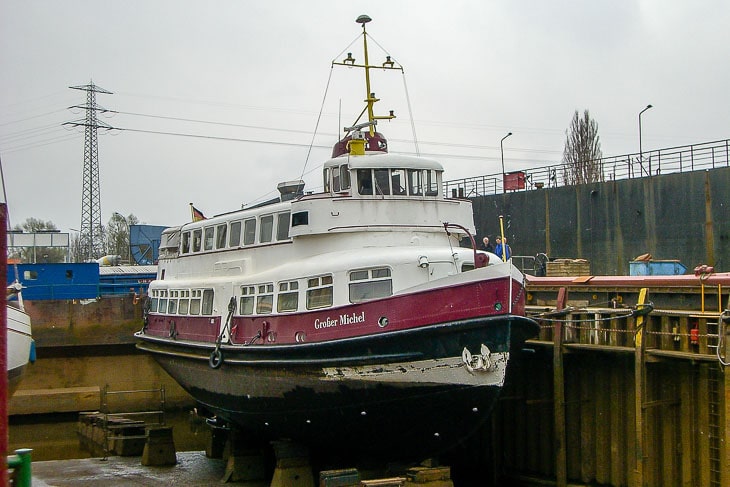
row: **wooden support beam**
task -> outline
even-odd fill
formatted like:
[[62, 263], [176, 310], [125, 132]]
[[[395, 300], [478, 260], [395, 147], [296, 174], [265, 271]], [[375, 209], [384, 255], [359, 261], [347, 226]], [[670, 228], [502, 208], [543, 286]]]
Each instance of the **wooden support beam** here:
[[[644, 316], [640, 315], [636, 319], [635, 352], [634, 370], [635, 374], [635, 460], [634, 477], [632, 485], [636, 487], [643, 487], [644, 483], [644, 461], [645, 457], [644, 448], [644, 404], [645, 386], [644, 353], [645, 349], [644, 330]], [[640, 291], [637, 305], [645, 304], [648, 292], [648, 288], [642, 288]]]
[[563, 360], [563, 350], [562, 343], [563, 339], [562, 322], [556, 321], [554, 327], [553, 370], [553, 393], [555, 440], [555, 457], [556, 483], [557, 487], [563, 487], [567, 486], [567, 464], [566, 441], [565, 395], [564, 373]]

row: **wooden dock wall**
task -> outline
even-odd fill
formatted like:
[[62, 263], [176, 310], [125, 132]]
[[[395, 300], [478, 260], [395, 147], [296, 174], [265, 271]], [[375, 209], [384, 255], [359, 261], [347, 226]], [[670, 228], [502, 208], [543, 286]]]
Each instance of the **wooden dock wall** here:
[[[529, 290], [530, 313], [541, 318], [542, 333], [519, 353], [486, 436], [490, 438], [491, 447], [483, 450], [482, 463], [493, 465], [492, 485], [534, 485], [677, 486], [722, 487], [730, 485], [730, 369], [725, 364], [730, 359], [729, 286], [702, 286], [698, 278], [697, 286], [646, 290], [646, 303], [654, 297], [663, 304], [646, 316], [629, 315], [632, 307], [642, 300], [640, 289], [591, 287], [588, 282], [564, 289], [564, 303], [560, 303], [559, 291], [530, 283]], [[622, 301], [619, 307], [578, 306], [606, 293]], [[564, 313], [545, 315], [544, 310], [565, 307]], [[698, 302], [704, 303], [704, 311], [694, 304]]]

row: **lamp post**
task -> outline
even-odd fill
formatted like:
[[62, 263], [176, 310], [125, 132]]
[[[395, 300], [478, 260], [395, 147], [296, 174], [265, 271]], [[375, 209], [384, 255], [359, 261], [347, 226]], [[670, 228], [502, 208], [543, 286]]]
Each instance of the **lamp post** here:
[[506, 193], [505, 180], [505, 175], [506, 177], [504, 163], [503, 145], [503, 141], [507, 138], [512, 135], [512, 132], [510, 132], [502, 138], [500, 142], [501, 160], [502, 170], [503, 182], [502, 180], [503, 186], [503, 193]]
[[[643, 161], [642, 138], [642, 131], [641, 116], [644, 112], [653, 107], [650, 103], [644, 109], [640, 111], [638, 115], [639, 135], [640, 160], [640, 164], [643, 171]], [[649, 167], [649, 175], [651, 175], [651, 167]]]

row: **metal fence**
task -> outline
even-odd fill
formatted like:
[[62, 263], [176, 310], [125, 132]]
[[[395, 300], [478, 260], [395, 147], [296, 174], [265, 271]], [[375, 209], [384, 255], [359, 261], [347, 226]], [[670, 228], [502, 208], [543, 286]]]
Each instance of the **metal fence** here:
[[[596, 180], [590, 182], [599, 182], [646, 177], [665, 174], [686, 172], [723, 167], [730, 167], [730, 139], [691, 145], [644, 151], [645, 152], [602, 158], [599, 162]], [[524, 173], [524, 186], [514, 190], [508, 185], [505, 189], [502, 173], [465, 178], [443, 182], [446, 196], [459, 197], [472, 197], [502, 193], [506, 191], [526, 191], [535, 189], [557, 187], [570, 185], [568, 166], [564, 164], [556, 164], [542, 167], [513, 171], [507, 174]]]

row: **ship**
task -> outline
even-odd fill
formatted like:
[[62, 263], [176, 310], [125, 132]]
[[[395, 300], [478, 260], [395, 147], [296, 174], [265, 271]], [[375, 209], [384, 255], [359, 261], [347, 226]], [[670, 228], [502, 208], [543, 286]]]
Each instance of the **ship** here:
[[193, 221], [162, 231], [156, 279], [149, 286], [142, 330], [136, 333], [138, 349], [151, 354], [217, 424], [239, 429], [251, 441], [293, 440], [319, 451], [381, 456], [426, 457], [464, 440], [487, 419], [504, 384], [509, 364], [527, 339], [538, 334], [538, 324], [525, 316], [524, 276], [510, 261], [477, 249], [471, 201], [443, 193], [443, 165], [434, 159], [390, 152], [387, 138], [376, 130], [378, 121], [395, 115], [376, 116], [369, 74], [370, 69], [401, 69], [389, 56], [383, 64], [371, 65], [368, 58], [367, 15], [356, 19], [361, 26], [364, 62], [358, 63], [351, 53], [333, 65], [363, 69], [365, 76], [365, 108], [334, 146], [331, 158], [323, 163], [322, 191], [305, 193], [302, 179], [279, 183], [279, 197], [270, 202], [206, 218], [191, 205]]

